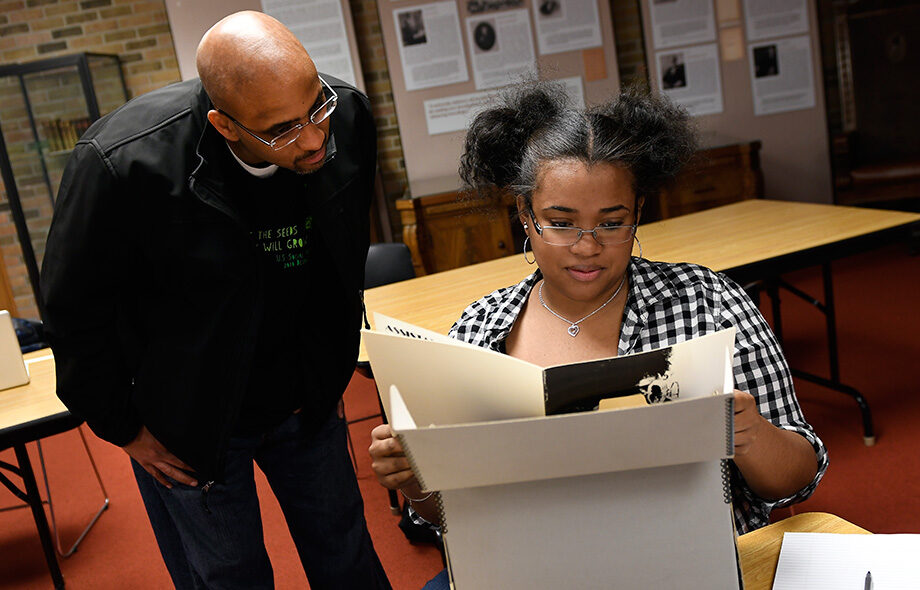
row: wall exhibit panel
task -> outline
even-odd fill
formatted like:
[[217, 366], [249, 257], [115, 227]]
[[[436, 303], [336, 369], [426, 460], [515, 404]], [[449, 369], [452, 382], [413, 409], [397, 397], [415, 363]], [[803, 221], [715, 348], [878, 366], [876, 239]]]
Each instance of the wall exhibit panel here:
[[[759, 116], [755, 114], [752, 86], [753, 69], [747, 49], [751, 39], [744, 39], [746, 52], [738, 59], [728, 59], [720, 53], [718, 60], [721, 82], [723, 112], [696, 116], [704, 145], [721, 145], [759, 140], [763, 143], [760, 155], [764, 179], [764, 196], [773, 199], [832, 203], [831, 171], [824, 92], [820, 76], [813, 76], [814, 106]], [[806, 36], [813, 72], [822, 72], [816, 9], [813, 3], [808, 2], [808, 31]], [[659, 48], [653, 47], [650, 11], [651, 0], [642, 0], [646, 55], [653, 56]], [[659, 91], [663, 84], [664, 71], [659, 59], [649, 59], [649, 66], [653, 89]], [[737, 21], [719, 22], [722, 27], [733, 28], [738, 26]], [[698, 44], [682, 48], [675, 48], [667, 51], [698, 49]], [[758, 40], [754, 44], [761, 45], [763, 41]]]
[[[497, 33], [497, 44], [502, 43], [500, 25], [507, 17], [500, 20], [496, 17], [526, 8], [538, 73], [540, 79], [567, 79], [566, 86], [583, 95], [586, 104], [595, 104], [608, 99], [619, 91], [619, 77], [609, 3], [605, 0], [596, 0], [601, 46], [542, 54], [539, 43], [541, 31], [535, 24], [537, 18], [553, 18], [559, 12], [559, 3], [548, 0], [485, 2], [477, 0], [461, 1], [456, 3], [462, 42], [463, 59], [469, 74], [464, 81], [414, 90], [407, 89], [401, 56], [406, 34], [397, 27], [398, 18], [394, 13], [407, 14], [432, 4], [429, 0], [415, 0], [395, 2], [383, 1], [377, 2], [409, 184], [411, 197], [456, 190], [459, 186], [457, 170], [465, 130], [455, 123], [432, 129], [438, 133], [430, 134], [426, 118], [426, 105], [430, 116], [434, 104], [440, 109], [449, 107], [452, 100], [475, 99], [479, 105], [488, 104], [493, 93], [501, 92], [501, 88], [477, 89], [473, 67], [474, 54], [492, 50], [494, 40], [490, 33]], [[472, 34], [467, 30], [467, 19], [473, 17], [477, 23], [489, 16], [495, 17], [494, 32], [485, 27], [474, 28]], [[557, 47], [565, 48], [561, 37], [549, 37], [553, 30], [541, 22], [545, 50], [547, 41], [555, 42]], [[481, 10], [488, 5], [499, 5], [501, 9], [489, 11]], [[581, 7], [584, 14], [592, 14]]]

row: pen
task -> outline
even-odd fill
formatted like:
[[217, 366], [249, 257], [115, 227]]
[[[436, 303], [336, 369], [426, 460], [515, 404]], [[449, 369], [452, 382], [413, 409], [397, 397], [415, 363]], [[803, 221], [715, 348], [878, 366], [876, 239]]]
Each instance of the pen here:
[[864, 590], [872, 590], [873, 586], [872, 580], [872, 576], [871, 571], [867, 571], [865, 578], [864, 586]]

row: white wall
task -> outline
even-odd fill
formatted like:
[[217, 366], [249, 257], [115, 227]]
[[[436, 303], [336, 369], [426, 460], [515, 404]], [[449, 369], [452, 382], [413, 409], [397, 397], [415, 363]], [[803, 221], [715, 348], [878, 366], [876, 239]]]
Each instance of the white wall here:
[[227, 15], [243, 10], [261, 10], [260, 0], [223, 0], [216, 2], [197, 0], [165, 0], [166, 8], [175, 46], [181, 76], [183, 80], [198, 77], [195, 61], [196, 50], [202, 36], [211, 26]]

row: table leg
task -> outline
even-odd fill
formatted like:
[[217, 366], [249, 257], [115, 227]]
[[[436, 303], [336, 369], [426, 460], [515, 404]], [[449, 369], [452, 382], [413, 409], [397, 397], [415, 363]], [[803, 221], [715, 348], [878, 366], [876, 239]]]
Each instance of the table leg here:
[[780, 279], [769, 280], [766, 291], [771, 300], [774, 323], [774, 332], [782, 345], [782, 322], [779, 289], [784, 289], [809, 303], [825, 315], [829, 361], [830, 380], [801, 370], [791, 369], [793, 376], [842, 393], [853, 398], [860, 409], [864, 432], [864, 444], [872, 447], [876, 442], [871, 412], [867, 401], [859, 391], [841, 382], [839, 372], [839, 363], [838, 344], [831, 264], [825, 262], [822, 266], [822, 276], [824, 296], [824, 304], [818, 301], [806, 293]]
[[779, 289], [780, 284], [779, 281], [769, 281], [766, 288], [766, 291], [771, 302], [771, 309], [774, 322], [773, 330], [777, 339], [781, 344], [783, 341], [783, 335], [781, 309], [781, 303]]
[[833, 287], [831, 267], [830, 263], [826, 263], [822, 265], [822, 277], [824, 289], [824, 310], [828, 339], [830, 379], [834, 382], [840, 383], [839, 372], [838, 345], [836, 322], [836, 315], [833, 291]]
[[52, 541], [48, 523], [25, 443], [14, 445], [15, 452], [28, 502], [31, 508], [50, 573], [56, 589], [64, 589], [65, 583], [57, 559]]
[[913, 256], [920, 254], [920, 223], [915, 223], [910, 226], [908, 241], [908, 250], [910, 255]]
[[862, 394], [854, 388], [839, 382], [826, 379], [820, 377], [806, 372], [793, 369], [792, 371], [793, 376], [811, 382], [847, 395], [853, 398], [860, 409], [864, 432], [864, 444], [867, 446], [873, 446], [876, 441], [871, 413], [868, 403]]

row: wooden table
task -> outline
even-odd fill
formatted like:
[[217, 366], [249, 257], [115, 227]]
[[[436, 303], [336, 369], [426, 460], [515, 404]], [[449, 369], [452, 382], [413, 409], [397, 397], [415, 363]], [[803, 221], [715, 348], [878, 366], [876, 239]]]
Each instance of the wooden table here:
[[50, 349], [45, 349], [24, 355], [31, 379], [29, 384], [0, 391], [0, 449], [14, 448], [18, 466], [0, 462], [0, 468], [12, 472], [21, 477], [25, 489], [20, 491], [0, 470], [0, 481], [14, 494], [30, 506], [55, 588], [64, 588], [64, 582], [57, 559], [44, 509], [25, 443], [69, 430], [78, 426], [82, 422], [72, 416], [56, 395], [55, 365]]
[[738, 542], [739, 553], [745, 586], [744, 590], [770, 590], [773, 583], [784, 532], [804, 532], [858, 534], [872, 534], [867, 531], [839, 517], [830, 514], [817, 512], [796, 515], [739, 537]]
[[[820, 264], [823, 268], [824, 302], [815, 305], [826, 317], [830, 366], [830, 379], [795, 370], [793, 375], [842, 392], [854, 398], [862, 413], [865, 443], [874, 445], [874, 431], [868, 404], [858, 391], [840, 383], [837, 357], [836, 326], [830, 265], [832, 260], [877, 247], [887, 242], [908, 238], [920, 240], [920, 214], [819, 204], [753, 199], [643, 225], [637, 230], [644, 257], [650, 260], [670, 262], [693, 262], [726, 274], [742, 285], [767, 278], [766, 291], [773, 301], [774, 332], [782, 339], [782, 328], [778, 288], [787, 285], [779, 279], [780, 274]], [[364, 295], [370, 320], [374, 311], [445, 334], [467, 305], [496, 289], [516, 283], [535, 269], [519, 254], [368, 290]], [[367, 359], [362, 348], [360, 359]]]
[[30, 376], [30, 384], [0, 391], [0, 442], [3, 448], [11, 446], [8, 441], [22, 439], [25, 431], [40, 428], [42, 424], [55, 421], [70, 415], [68, 410], [56, 395], [55, 363], [50, 349], [44, 349], [24, 355]]
[[[754, 199], [639, 226], [638, 234], [645, 259], [667, 262], [693, 262], [730, 275], [756, 276], [765, 266], [782, 266], [788, 271], [815, 257], [815, 253], [833, 245], [839, 248], [838, 255], [850, 254], [853, 242], [864, 243], [866, 237], [891, 232], [904, 233], [907, 225], [920, 223], [919, 214], [827, 205]], [[518, 254], [511, 256], [370, 289], [364, 295], [369, 316], [376, 311], [445, 334], [467, 305], [495, 289], [516, 283], [535, 269]]]

